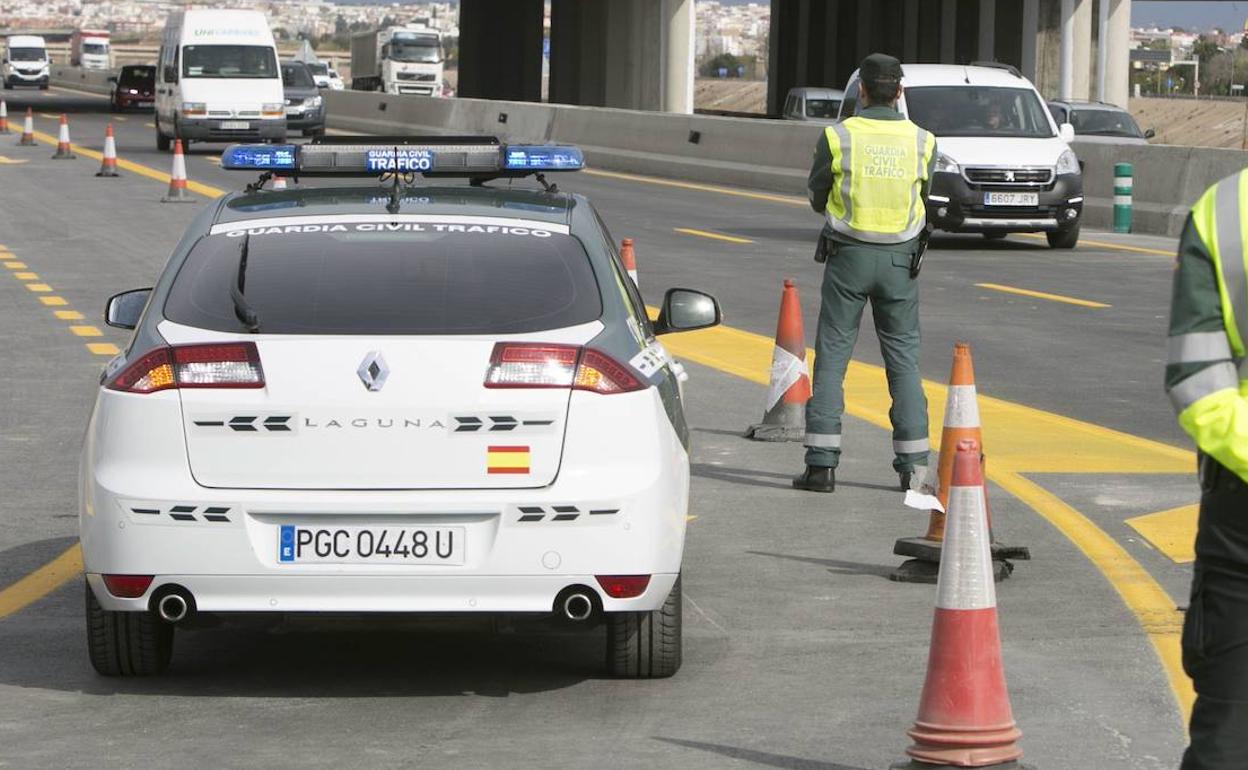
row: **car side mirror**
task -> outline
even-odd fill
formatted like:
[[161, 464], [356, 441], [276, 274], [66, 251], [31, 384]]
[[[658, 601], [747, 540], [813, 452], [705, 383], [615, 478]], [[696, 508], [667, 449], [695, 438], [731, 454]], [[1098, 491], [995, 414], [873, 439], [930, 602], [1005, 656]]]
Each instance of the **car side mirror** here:
[[666, 292], [654, 329], [656, 335], [689, 331], [716, 326], [722, 322], [722, 313], [716, 298], [698, 290], [674, 288]]
[[163, 72], [163, 80], [168, 83], [177, 83], [178, 77], [176, 68], [170, 65], [165, 65]]
[[138, 324], [152, 291], [150, 287], [118, 293], [109, 299], [106, 307], [105, 318], [106, 324], [115, 328], [128, 329], [134, 329]]
[[1069, 143], [1074, 141], [1076, 135], [1073, 125], [1067, 122], [1068, 123], [1062, 123], [1059, 128], [1059, 135], [1063, 142]]
[[1145, 131], [1143, 135], [1145, 139], [1153, 139], [1156, 135], [1156, 131], [1152, 128], [1150, 128]]
[[117, 84], [118, 80], [116, 76], [110, 76], [107, 78], [107, 82], [114, 84], [114, 85]]

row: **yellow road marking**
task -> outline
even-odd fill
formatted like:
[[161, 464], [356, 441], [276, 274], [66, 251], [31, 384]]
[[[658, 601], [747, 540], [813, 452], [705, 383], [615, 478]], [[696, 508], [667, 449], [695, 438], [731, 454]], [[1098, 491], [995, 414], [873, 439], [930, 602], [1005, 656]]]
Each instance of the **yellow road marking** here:
[[[170, 181], [170, 176], [164, 172], [118, 157], [117, 162], [118, 167], [166, 184]], [[210, 198], [216, 198], [225, 194], [224, 190], [193, 181], [188, 181], [187, 186], [189, 190]], [[88, 158], [96, 160], [102, 160], [102, 153], [75, 145], [70, 145], [73, 151]], [[42, 132], [36, 131], [33, 136], [39, 141], [54, 146], [58, 143], [56, 138]]]
[[1025, 296], [1078, 306], [1093, 308], [1109, 308], [1113, 306], [1107, 304], [1064, 296], [992, 283], [976, 283], [975, 286], [1001, 292]]
[[[1034, 473], [1106, 473], [1191, 474], [1195, 459], [1190, 451], [1089, 423], [988, 396], [978, 396], [985, 447], [989, 457], [988, 478], [1032, 508], [1071, 540], [1100, 570], [1138, 620], [1164, 668], [1185, 722], [1189, 716], [1194, 694], [1182, 668], [1179, 647], [1182, 616], [1159, 583], [1112, 538], [1081, 513], [1022, 475]], [[774, 341], [769, 337], [729, 327], [716, 328], [665, 337], [664, 344], [674, 356], [694, 361], [763, 385], [768, 385]], [[888, 417], [890, 402], [884, 371], [880, 367], [850, 361], [845, 382], [846, 412], [884, 429], [891, 427]], [[947, 387], [925, 380], [923, 384], [928, 400], [932, 444], [938, 446]], [[807, 350], [808, 363], [813, 361], [813, 351]]]
[[20, 610], [50, 593], [81, 574], [83, 567], [80, 546], [75, 544], [53, 560], [6, 588], [0, 591], [0, 618], [6, 617]]
[[72, 333], [81, 337], [97, 337], [102, 336], [102, 332], [97, 327], [90, 325], [71, 325], [69, 328]]
[[[1108, 249], [1147, 254], [1175, 257], [1176, 252], [1109, 242], [1080, 238], [1079, 246], [1091, 246]], [[1017, 233], [1018, 236], [1031, 239], [1046, 240], [1046, 236], [1032, 233]]]
[[691, 522], [699, 518], [698, 515], [687, 515], [687, 522]]
[[111, 343], [87, 343], [86, 348], [92, 353], [98, 355], [115, 355], [120, 352], [118, 347]]
[[206, 160], [215, 165], [219, 166], [221, 162], [221, 156], [203, 156]]
[[39, 298], [42, 303], [46, 306], [64, 306], [68, 304], [64, 298], [57, 296], [44, 296]]
[[149, 128], [151, 128], [155, 129], [156, 127], [155, 123], [151, 122], [146, 122], [144, 125]]
[[[94, 97], [103, 99], [108, 97], [103, 94], [95, 93], [64, 86], [56, 85], [58, 86], [50, 86], [50, 90], [61, 91]], [[44, 92], [46, 96], [48, 94]]]
[[749, 244], [754, 242], [745, 238], [689, 228], [674, 228], [674, 232], [738, 244]]
[[43, 112], [36, 113], [41, 117], [54, 120], [59, 120], [61, 116], [58, 114], [51, 114]]
[[112, 115], [109, 120], [114, 120], [120, 122], [127, 122], [128, 118], [118, 115]]
[[805, 198], [753, 192], [729, 188], [633, 174], [592, 169], [586, 169], [581, 172], [588, 175], [661, 186], [692, 190], [785, 204], [806, 206], [808, 204]]
[[41, 283], [29, 283], [24, 285], [32, 292], [49, 292], [53, 289], [47, 284]]
[[27, 160], [12, 159], [5, 156], [0, 156], [0, 165], [17, 165], [24, 164], [28, 162]]
[[29, 281], [38, 280], [38, 274], [31, 272], [13, 272], [14, 277], [20, 280], [24, 280]]
[[83, 320], [84, 316], [79, 312], [71, 310], [59, 310], [54, 312], [56, 317], [61, 320]]
[[1196, 535], [1199, 506], [1195, 503], [1168, 510], [1127, 519], [1126, 523], [1138, 532], [1145, 540], [1172, 560], [1180, 564], [1193, 562], [1195, 558], [1194, 544]]
[[28, 266], [26, 263], [19, 261], [6, 261], [4, 266], [10, 269], [24, 269]]

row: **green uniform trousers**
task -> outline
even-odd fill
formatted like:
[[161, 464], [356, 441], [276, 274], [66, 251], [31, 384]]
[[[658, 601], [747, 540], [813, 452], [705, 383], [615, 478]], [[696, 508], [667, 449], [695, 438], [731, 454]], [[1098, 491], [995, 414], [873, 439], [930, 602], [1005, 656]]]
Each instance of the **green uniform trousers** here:
[[1196, 545], [1196, 559], [1190, 604], [1185, 619], [1182, 641], [1184, 669], [1192, 679], [1197, 696], [1190, 721], [1190, 744], [1181, 763], [1181, 770], [1227, 770], [1248, 768], [1248, 485], [1216, 462], [1202, 455], [1202, 491]]
[[839, 463], [844, 402], [843, 379], [854, 348], [865, 303], [869, 300], [885, 366], [892, 405], [889, 414], [893, 429], [894, 468], [899, 471], [911, 470], [917, 465], [928, 464], [928, 413], [918, 367], [920, 336], [918, 310], [918, 281], [910, 276], [910, 255], [866, 245], [833, 243], [825, 266], [811, 395], [806, 411], [806, 464], [814, 466], [836, 467]]

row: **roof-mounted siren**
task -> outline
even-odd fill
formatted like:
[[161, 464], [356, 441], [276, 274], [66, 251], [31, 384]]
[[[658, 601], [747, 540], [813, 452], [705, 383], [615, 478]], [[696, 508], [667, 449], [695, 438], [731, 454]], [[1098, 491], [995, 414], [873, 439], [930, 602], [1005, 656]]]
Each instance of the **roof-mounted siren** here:
[[304, 145], [239, 144], [228, 147], [222, 155], [221, 166], [227, 169], [261, 171], [264, 180], [275, 171], [284, 171], [293, 176], [398, 177], [424, 176], [466, 178], [476, 185], [493, 179], [536, 176], [548, 190], [554, 187], [544, 182], [544, 173], [581, 170], [584, 166], [583, 154], [579, 148], [569, 145], [503, 145], [496, 137], [367, 137], [336, 136], [317, 139]]

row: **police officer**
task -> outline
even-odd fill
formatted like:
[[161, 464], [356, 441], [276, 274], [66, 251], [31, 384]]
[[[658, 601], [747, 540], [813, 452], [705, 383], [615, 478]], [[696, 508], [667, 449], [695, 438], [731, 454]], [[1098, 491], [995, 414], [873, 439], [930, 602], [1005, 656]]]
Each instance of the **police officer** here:
[[893, 428], [894, 467], [905, 490], [916, 467], [927, 465], [929, 449], [927, 407], [919, 376], [918, 262], [926, 242], [926, 199], [936, 152], [934, 136], [904, 118], [895, 107], [901, 92], [902, 67], [896, 58], [873, 53], [859, 67], [859, 113], [827, 128], [817, 144], [808, 181], [810, 206], [827, 217], [815, 259], [826, 259], [811, 397], [807, 406], [806, 471], [792, 481], [797, 489], [832, 493], [842, 444], [843, 378], [856, 341], [864, 305], [870, 300], [893, 403], [889, 414]]
[[1182, 770], [1227, 770], [1248, 768], [1248, 280], [1248, 244], [1244, 220], [1248, 213], [1248, 169], [1215, 184], [1195, 203], [1181, 236], [1173, 288], [1165, 383], [1180, 424], [1191, 435], [1198, 449], [1201, 494], [1193, 583], [1182, 638], [1184, 668], [1192, 679], [1197, 695], [1190, 723], [1190, 743], [1181, 766]]

